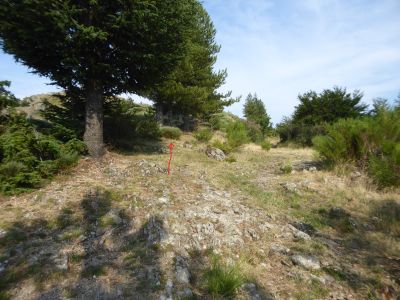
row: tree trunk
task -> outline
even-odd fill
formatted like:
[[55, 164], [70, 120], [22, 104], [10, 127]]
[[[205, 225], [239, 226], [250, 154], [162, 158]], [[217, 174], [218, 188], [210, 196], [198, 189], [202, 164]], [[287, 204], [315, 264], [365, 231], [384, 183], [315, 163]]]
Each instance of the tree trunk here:
[[87, 89], [86, 104], [86, 113], [85, 126], [84, 141], [87, 145], [89, 154], [94, 157], [99, 157], [104, 154], [103, 131], [103, 100], [102, 93], [98, 85], [95, 81], [91, 81], [88, 85]]

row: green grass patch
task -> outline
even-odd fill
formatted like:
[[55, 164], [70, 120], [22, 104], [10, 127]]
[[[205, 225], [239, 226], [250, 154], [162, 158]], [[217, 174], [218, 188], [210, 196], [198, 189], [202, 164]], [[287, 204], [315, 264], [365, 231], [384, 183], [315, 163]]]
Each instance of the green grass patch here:
[[206, 289], [211, 295], [216, 296], [220, 296], [230, 298], [234, 296], [243, 283], [245, 283], [246, 278], [242, 273], [239, 266], [237, 265], [228, 266], [228, 265], [222, 263], [220, 257], [213, 257], [212, 262], [210, 267], [204, 274], [204, 285]]
[[77, 238], [83, 234], [83, 232], [81, 228], [74, 228], [72, 229], [67, 231], [59, 235], [58, 238], [59, 241], [70, 241]]
[[290, 174], [293, 170], [293, 168], [291, 164], [283, 164], [280, 168], [281, 171], [285, 174]]
[[182, 134], [182, 131], [178, 128], [176, 127], [164, 126], [160, 128], [160, 132], [162, 137], [172, 139], [179, 140]]
[[194, 133], [194, 137], [200, 142], [202, 142], [206, 143], [210, 141], [213, 136], [213, 134], [212, 130], [211, 130], [207, 128], [199, 130]]
[[263, 141], [262, 141], [260, 145], [263, 150], [268, 151], [270, 150], [272, 146], [270, 142], [266, 140], [265, 140]]
[[325, 267], [324, 266], [323, 271], [334, 278], [339, 281], [345, 281], [346, 279], [346, 273], [339, 269], [334, 268], [330, 267]]

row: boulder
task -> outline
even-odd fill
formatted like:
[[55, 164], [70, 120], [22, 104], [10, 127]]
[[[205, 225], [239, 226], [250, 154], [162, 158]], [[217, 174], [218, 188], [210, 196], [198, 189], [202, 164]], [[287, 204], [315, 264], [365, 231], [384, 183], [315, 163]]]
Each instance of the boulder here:
[[298, 254], [300, 255], [293, 255], [291, 258], [292, 262], [296, 265], [302, 266], [304, 268], [308, 270], [319, 270], [320, 268], [320, 264], [319, 260], [315, 257], [310, 255], [302, 255]]
[[226, 156], [224, 152], [220, 149], [211, 147], [207, 147], [206, 152], [207, 156], [208, 156], [218, 161], [222, 161], [225, 160]]

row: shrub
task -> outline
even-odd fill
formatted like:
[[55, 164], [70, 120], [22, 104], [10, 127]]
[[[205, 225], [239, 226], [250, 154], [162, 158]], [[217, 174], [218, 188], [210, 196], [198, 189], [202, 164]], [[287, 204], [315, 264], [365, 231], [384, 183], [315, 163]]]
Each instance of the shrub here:
[[179, 128], [175, 127], [164, 126], [160, 128], [161, 136], [165, 138], [173, 139], [177, 140], [181, 138], [182, 132]]
[[318, 136], [313, 139], [314, 147], [326, 161], [333, 165], [345, 162], [353, 162], [362, 168], [366, 169], [370, 175], [380, 187], [400, 185], [400, 110], [390, 110], [388, 111], [380, 111], [376, 116], [368, 117], [361, 119], [352, 119], [342, 120], [328, 127], [326, 135], [322, 136]]
[[56, 140], [53, 138], [49, 138], [42, 136], [36, 140], [36, 143], [34, 143], [34, 150], [36, 155], [41, 161], [46, 160], [53, 160], [57, 159], [60, 155], [61, 147], [61, 143]]
[[[8, 101], [11, 99], [13, 103], [17, 100], [14, 96], [4, 90], [0, 81], [0, 98], [3, 97], [2, 102], [7, 104], [7, 108], [0, 115], [0, 193], [11, 194], [23, 192], [40, 186], [44, 178], [50, 178], [54, 173], [75, 163], [78, 159], [80, 154], [85, 152], [86, 147], [84, 143], [76, 138], [77, 136], [74, 130], [66, 128], [63, 124], [55, 122], [49, 122], [45, 120], [27, 120], [25, 113], [19, 113], [9, 102], [8, 105], [4, 99]], [[59, 118], [61, 120], [66, 120], [72, 116], [63, 113]]]
[[194, 137], [199, 141], [202, 142], [209, 142], [211, 139], [213, 135], [213, 133], [210, 129], [206, 128], [208, 129], [204, 129], [198, 130], [198, 131], [194, 133]]
[[160, 136], [160, 129], [155, 117], [155, 112], [153, 108], [136, 104], [131, 101], [120, 98], [111, 98], [106, 100], [105, 108], [104, 135], [106, 142], [117, 148], [127, 150], [132, 150], [139, 140], [157, 140]]
[[[160, 131], [159, 126], [156, 120], [154, 109], [149, 106], [137, 104], [130, 100], [117, 97], [106, 97], [104, 105], [104, 139], [107, 144], [119, 149], [128, 150], [132, 150], [138, 141], [147, 140], [157, 140], [160, 136]], [[45, 107], [41, 112], [43, 117], [47, 120], [51, 122], [51, 126], [44, 126], [41, 132], [52, 135], [64, 142], [75, 138], [80, 139], [83, 137], [84, 129], [84, 101], [81, 94], [61, 95], [53, 95], [59, 103], [55, 104], [48, 101], [43, 102]]]
[[238, 117], [230, 113], [224, 112], [220, 112], [222, 113], [217, 113], [212, 115], [209, 120], [209, 122], [211, 125], [212, 129], [217, 130], [226, 131], [229, 125], [240, 119]]
[[303, 146], [312, 146], [312, 140], [315, 136], [326, 133], [325, 132], [326, 123], [322, 123], [317, 125], [310, 125], [302, 123], [296, 122], [289, 118], [285, 118], [281, 123], [277, 124], [276, 131], [280, 138], [281, 143], [293, 142], [294, 143]]
[[225, 161], [230, 163], [237, 162], [236, 158], [232, 156], [229, 156], [225, 158]]
[[31, 124], [23, 116], [20, 118], [16, 118], [8, 123], [5, 130], [0, 136], [0, 192], [7, 194], [19, 193], [40, 186], [42, 179], [51, 177], [55, 172], [76, 162], [79, 156], [84, 150], [85, 146], [80, 140], [71, 140], [65, 144], [51, 136], [37, 132], [35, 127]]
[[262, 144], [260, 144], [262, 149], [268, 151], [271, 149], [271, 143], [269, 141], [265, 140], [260, 143]]
[[228, 143], [219, 141], [220, 140], [217, 140], [212, 143], [212, 147], [217, 148], [221, 150], [226, 154], [232, 153], [233, 149]]
[[82, 141], [77, 139], [71, 139], [73, 140], [69, 140], [64, 146], [66, 152], [74, 152], [82, 154], [86, 154], [87, 152], [87, 148], [86, 144]]
[[283, 173], [288, 174], [290, 174], [292, 172], [293, 168], [290, 164], [285, 164], [281, 166], [280, 169]]
[[22, 172], [25, 172], [27, 169], [27, 167], [23, 164], [21, 162], [13, 161], [9, 161], [9, 162], [1, 164], [0, 167], [0, 174], [7, 177], [13, 177]]
[[48, 178], [57, 171], [58, 167], [57, 161], [51, 160], [45, 160], [47, 161], [42, 161], [38, 164], [37, 168], [40, 175], [45, 178]]
[[76, 152], [62, 152], [60, 156], [57, 161], [58, 167], [61, 169], [74, 165], [78, 160], [79, 158], [79, 154]]
[[224, 297], [229, 298], [233, 297], [244, 282], [245, 282], [245, 278], [242, 273], [238, 265], [230, 266], [221, 263], [220, 258], [214, 257], [212, 260], [211, 267], [205, 272], [204, 277], [205, 286], [208, 292], [214, 296], [220, 296]]
[[248, 138], [246, 127], [244, 123], [240, 121], [236, 121], [228, 126], [227, 129], [227, 140], [229, 145], [234, 149], [248, 142], [249, 140], [249, 136]]
[[244, 124], [246, 125], [247, 134], [251, 142], [255, 143], [259, 143], [264, 139], [264, 135], [262, 131], [262, 127], [258, 124], [254, 122], [250, 121], [248, 121]]

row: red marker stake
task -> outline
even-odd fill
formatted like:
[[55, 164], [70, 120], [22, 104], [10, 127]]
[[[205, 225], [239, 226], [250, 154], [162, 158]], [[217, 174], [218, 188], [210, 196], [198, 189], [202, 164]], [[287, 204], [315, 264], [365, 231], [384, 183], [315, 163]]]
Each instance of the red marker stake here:
[[170, 151], [170, 158], [168, 164], [168, 175], [170, 175], [170, 166], [172, 158], [173, 153], [172, 151], [174, 147], [174, 144], [170, 143], [169, 147]]

